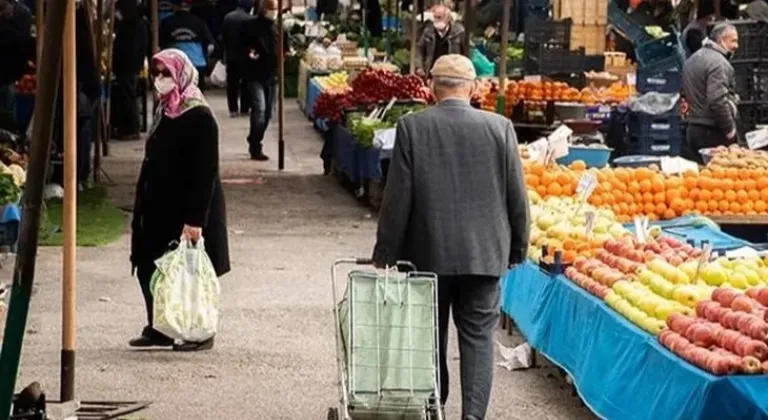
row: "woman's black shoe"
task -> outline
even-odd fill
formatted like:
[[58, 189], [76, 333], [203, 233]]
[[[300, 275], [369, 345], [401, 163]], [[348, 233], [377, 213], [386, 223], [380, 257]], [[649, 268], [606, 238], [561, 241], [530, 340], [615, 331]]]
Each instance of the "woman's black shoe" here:
[[150, 327], [145, 327], [140, 336], [129, 341], [129, 347], [140, 347], [144, 348], [149, 347], [171, 347], [175, 342], [170, 338], [155, 330]]
[[173, 350], [181, 352], [192, 352], [196, 351], [209, 350], [213, 348], [214, 342], [214, 338], [211, 338], [202, 342], [185, 342], [173, 345]]

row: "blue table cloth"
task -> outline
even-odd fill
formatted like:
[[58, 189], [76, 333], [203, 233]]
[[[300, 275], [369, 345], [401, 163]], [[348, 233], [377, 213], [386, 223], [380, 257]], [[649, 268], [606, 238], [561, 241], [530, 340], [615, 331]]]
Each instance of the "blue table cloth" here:
[[332, 128], [333, 149], [333, 156], [337, 169], [343, 173], [353, 182], [361, 184], [364, 181], [379, 181], [382, 177], [382, 172], [380, 162], [379, 150], [375, 148], [365, 148], [359, 145], [353, 136], [347, 128], [341, 125], [337, 125]]
[[715, 377], [689, 364], [660, 345], [657, 339], [629, 322], [605, 304], [562, 276], [550, 277], [530, 261], [507, 273], [502, 285], [502, 310], [513, 319], [532, 347], [536, 349], [569, 373], [586, 405], [601, 418], [621, 420], [643, 420], [708, 419], [717, 420], [768, 419], [768, 375]]
[[[653, 222], [650, 226], [659, 226], [666, 235], [671, 236], [683, 241], [693, 240], [694, 246], [701, 247], [703, 241], [707, 241], [712, 245], [714, 250], [726, 250], [739, 248], [745, 246], [749, 246], [750, 242], [741, 239], [728, 234], [710, 226], [701, 223], [701, 216], [685, 216], [669, 220]], [[624, 226], [634, 232], [634, 225], [630, 223]]]

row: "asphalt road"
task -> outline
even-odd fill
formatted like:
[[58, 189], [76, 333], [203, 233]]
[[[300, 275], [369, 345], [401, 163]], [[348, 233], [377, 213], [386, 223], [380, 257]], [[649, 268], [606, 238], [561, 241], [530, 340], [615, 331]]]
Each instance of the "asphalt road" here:
[[[233, 271], [221, 280], [223, 290], [221, 328], [214, 351], [194, 354], [179, 354], [164, 350], [138, 351], [129, 349], [125, 343], [142, 329], [145, 316], [137, 282], [130, 276], [127, 234], [118, 242], [102, 248], [78, 249], [77, 396], [80, 400], [153, 401], [152, 405], [132, 419], [325, 419], [327, 408], [338, 399], [330, 288], [330, 263], [337, 257], [369, 255], [375, 232], [375, 215], [357, 202], [332, 179], [321, 175], [322, 166], [318, 156], [322, 141], [290, 101], [286, 113], [287, 171], [278, 174], [276, 160], [257, 164], [246, 160], [247, 119], [228, 119], [224, 98], [214, 92], [211, 101], [220, 119], [222, 135], [221, 155], [227, 202]], [[58, 394], [61, 309], [61, 249], [47, 248], [39, 253], [36, 278], [38, 293], [34, 296], [22, 362], [20, 386], [37, 379], [54, 399]], [[489, 419], [593, 419], [551, 367], [511, 372], [497, 367]], [[110, 192], [116, 203], [130, 208], [133, 187], [142, 157], [142, 142], [114, 143], [103, 168], [114, 183]], [[458, 419], [459, 384], [452, 382], [448, 419]], [[274, 124], [268, 135], [266, 151], [276, 158], [277, 133]], [[455, 351], [451, 359], [454, 378], [458, 377], [458, 359]], [[1, 272], [9, 280], [10, 263]], [[500, 340], [507, 342], [511, 339], [501, 332]]]

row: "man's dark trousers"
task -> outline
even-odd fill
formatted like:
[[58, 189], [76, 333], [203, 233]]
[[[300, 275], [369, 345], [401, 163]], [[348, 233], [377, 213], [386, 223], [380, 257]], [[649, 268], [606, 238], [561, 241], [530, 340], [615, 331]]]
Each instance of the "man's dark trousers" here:
[[138, 76], [134, 73], [129, 72], [116, 74], [116, 92], [114, 105], [117, 105], [114, 110], [117, 133], [122, 136], [138, 134], [140, 130], [139, 117], [139, 109], [137, 101], [137, 92]]
[[444, 405], [448, 398], [449, 384], [447, 353], [449, 313], [452, 312], [455, 325], [458, 333], [462, 398], [462, 419], [469, 415], [484, 420], [490, 398], [494, 365], [494, 332], [500, 316], [500, 281], [498, 277], [463, 275], [461, 276], [440, 276], [438, 283], [438, 290], [440, 374], [441, 402]]
[[238, 113], [245, 114], [249, 113], [250, 107], [250, 101], [245, 81], [243, 80], [245, 72], [244, 64], [241, 61], [229, 60], [226, 65], [227, 89], [226, 87], [228, 107], [230, 113]]
[[246, 85], [251, 102], [250, 119], [250, 127], [249, 134], [247, 139], [249, 144], [249, 153], [253, 156], [263, 152], [263, 139], [272, 115], [274, 100], [274, 95], [276, 87], [272, 81], [248, 81]]

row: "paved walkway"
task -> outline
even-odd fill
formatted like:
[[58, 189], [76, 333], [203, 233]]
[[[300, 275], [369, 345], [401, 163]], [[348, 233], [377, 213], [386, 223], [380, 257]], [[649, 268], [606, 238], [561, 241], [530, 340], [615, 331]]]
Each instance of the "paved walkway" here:
[[[152, 400], [154, 404], [132, 419], [237, 419], [302, 420], [325, 419], [327, 407], [338, 398], [332, 321], [329, 265], [337, 256], [369, 255], [375, 232], [375, 218], [330, 178], [321, 176], [320, 138], [290, 100], [286, 112], [286, 172], [276, 173], [276, 160], [259, 164], [246, 160], [247, 119], [228, 119], [224, 98], [215, 92], [210, 99], [222, 126], [221, 156], [224, 180], [257, 180], [251, 184], [228, 183], [226, 189], [233, 271], [223, 278], [222, 323], [215, 350], [206, 353], [178, 354], [164, 350], [138, 351], [128, 349], [125, 342], [140, 331], [145, 318], [137, 282], [130, 277], [128, 235], [110, 246], [78, 250], [78, 318], [77, 397], [84, 400]], [[60, 325], [60, 297], [61, 249], [45, 248], [39, 254], [36, 281], [40, 291], [34, 298], [24, 351], [21, 384], [39, 380], [52, 398], [58, 397]], [[511, 372], [498, 368], [489, 419], [592, 419], [549, 368]], [[105, 169], [114, 182], [110, 194], [121, 205], [130, 206], [144, 146], [139, 142], [113, 144], [111, 156], [105, 160]], [[457, 419], [458, 383], [453, 382], [448, 419]], [[276, 158], [276, 125], [271, 126], [265, 152]], [[453, 378], [457, 378], [458, 359], [452, 358]], [[1, 275], [11, 278], [8, 266]]]

